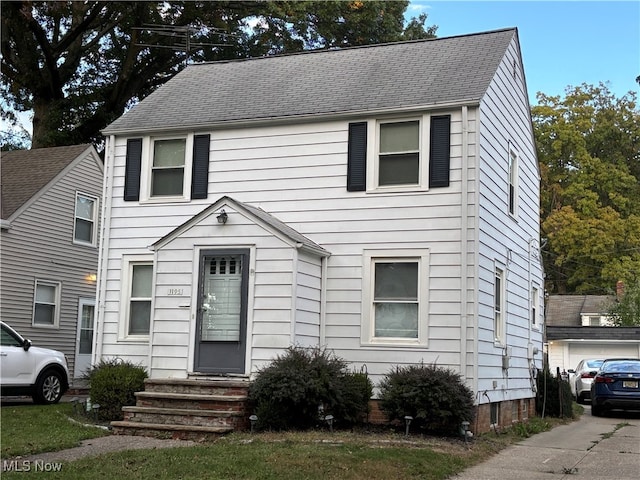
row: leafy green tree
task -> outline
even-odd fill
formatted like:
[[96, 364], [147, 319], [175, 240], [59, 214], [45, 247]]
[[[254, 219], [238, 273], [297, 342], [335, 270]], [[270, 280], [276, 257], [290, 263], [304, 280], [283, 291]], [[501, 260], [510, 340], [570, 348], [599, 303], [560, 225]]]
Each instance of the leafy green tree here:
[[541, 230], [546, 242], [544, 261], [547, 279], [546, 289], [552, 293], [607, 293], [613, 290], [617, 280], [630, 280], [640, 269], [640, 113], [637, 107], [635, 92], [617, 99], [604, 84], [593, 86], [587, 84], [567, 89], [565, 97], [538, 95], [538, 105], [532, 108], [533, 121], [542, 181], [541, 188]]
[[436, 27], [425, 27], [426, 16], [411, 20], [404, 31], [404, 14], [409, 1], [231, 1], [127, 2], [85, 1], [18, 2], [2, 1], [0, 90], [9, 112], [33, 111], [32, 148], [99, 141], [101, 130], [133, 104], [145, 97], [191, 62], [222, 60], [291, 52], [314, 48], [335, 48], [435, 36]]
[[617, 326], [640, 326], [640, 278], [634, 283], [629, 285], [625, 285], [623, 293], [616, 303], [613, 305], [609, 313], [613, 319], [614, 324]]

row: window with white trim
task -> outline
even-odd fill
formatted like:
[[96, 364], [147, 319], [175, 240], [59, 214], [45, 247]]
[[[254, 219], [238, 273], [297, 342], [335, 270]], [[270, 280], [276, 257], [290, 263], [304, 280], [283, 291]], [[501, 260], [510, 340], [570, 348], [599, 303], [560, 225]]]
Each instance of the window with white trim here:
[[122, 293], [122, 309], [121, 318], [125, 321], [121, 323], [120, 333], [121, 338], [133, 337], [134, 338], [145, 337], [149, 336], [152, 306], [153, 278], [153, 263], [151, 259], [137, 256], [130, 258], [125, 258], [123, 268]]
[[505, 325], [506, 314], [505, 309], [505, 295], [504, 270], [498, 267], [495, 268], [494, 293], [494, 341], [501, 344], [504, 343]]
[[370, 119], [366, 121], [350, 123], [348, 133], [347, 172], [347, 190], [352, 192], [365, 191], [374, 193], [394, 191], [425, 191], [432, 188], [449, 187], [451, 164], [451, 115], [440, 115], [424, 114], [398, 118]]
[[33, 326], [54, 327], [59, 327], [61, 283], [42, 280], [35, 280], [33, 315], [32, 322]]
[[421, 185], [421, 163], [420, 146], [421, 142], [420, 119], [406, 121], [378, 122], [377, 186], [381, 187], [394, 186]]
[[509, 147], [508, 181], [509, 185], [508, 196], [508, 210], [510, 215], [517, 216], [518, 200], [518, 155], [511, 145]]
[[426, 343], [427, 280], [426, 282], [428, 259], [426, 252], [414, 250], [396, 250], [394, 251], [365, 251], [364, 257], [363, 310], [363, 343], [404, 344], [422, 344]]
[[531, 321], [533, 326], [537, 326], [538, 322], [539, 308], [539, 293], [538, 288], [532, 286], [531, 295], [532, 300], [531, 309]]
[[150, 189], [150, 197], [180, 197], [184, 196], [185, 186], [186, 138], [178, 138], [176, 139], [158, 139], [153, 141], [152, 148], [153, 152], [152, 155]]
[[97, 219], [98, 201], [97, 197], [91, 196], [80, 192], [76, 192], [75, 212], [74, 231], [74, 243], [96, 246], [97, 237]]

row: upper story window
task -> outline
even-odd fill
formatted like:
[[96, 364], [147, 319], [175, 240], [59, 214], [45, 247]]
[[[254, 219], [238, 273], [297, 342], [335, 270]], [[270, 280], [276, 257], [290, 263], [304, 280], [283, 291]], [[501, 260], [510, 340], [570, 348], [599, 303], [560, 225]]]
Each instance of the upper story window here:
[[508, 205], [509, 214], [513, 216], [517, 216], [518, 198], [518, 154], [510, 145], [509, 152], [509, 159], [508, 172], [509, 176]]
[[59, 324], [60, 296], [61, 284], [58, 282], [54, 282], [39, 280], [35, 280], [35, 289], [33, 313], [33, 317], [32, 322], [33, 326], [57, 327]]
[[78, 192], [76, 194], [74, 232], [74, 243], [80, 243], [95, 246], [97, 235], [97, 220], [98, 198]]
[[349, 124], [347, 183], [347, 190], [375, 192], [427, 190], [431, 188], [448, 187], [450, 182], [451, 115], [425, 115], [396, 119], [374, 120]]
[[408, 185], [419, 185], [420, 181], [420, 121], [406, 121], [404, 122], [379, 123], [379, 145], [377, 186]]
[[127, 141], [124, 193], [124, 201], [147, 201], [160, 202], [183, 201], [191, 199], [206, 199], [208, 192], [208, 178], [210, 147], [210, 136], [189, 134], [181, 137], [151, 138], [152, 137], [132, 138]]
[[150, 198], [157, 197], [174, 196], [183, 197], [185, 189], [186, 140], [186, 138], [179, 139], [157, 140], [153, 141], [153, 158], [151, 167]]

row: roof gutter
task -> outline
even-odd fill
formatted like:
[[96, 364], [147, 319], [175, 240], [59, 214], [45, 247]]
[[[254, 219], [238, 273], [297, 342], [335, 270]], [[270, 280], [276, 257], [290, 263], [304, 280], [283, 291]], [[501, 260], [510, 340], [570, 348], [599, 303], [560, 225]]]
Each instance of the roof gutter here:
[[267, 124], [272, 125], [283, 125], [295, 123], [329, 120], [338, 120], [388, 115], [397, 115], [419, 111], [460, 108], [464, 106], [471, 107], [479, 106], [481, 100], [477, 98], [470, 98], [456, 101], [403, 107], [388, 107], [377, 109], [369, 109], [344, 112], [332, 112], [260, 118], [256, 119], [247, 118], [205, 123], [182, 124], [178, 126], [166, 127], [128, 128], [112, 128], [108, 127], [102, 130], [103, 135], [121, 135], [160, 134], [182, 132], [186, 130], [195, 131], [259, 126]]

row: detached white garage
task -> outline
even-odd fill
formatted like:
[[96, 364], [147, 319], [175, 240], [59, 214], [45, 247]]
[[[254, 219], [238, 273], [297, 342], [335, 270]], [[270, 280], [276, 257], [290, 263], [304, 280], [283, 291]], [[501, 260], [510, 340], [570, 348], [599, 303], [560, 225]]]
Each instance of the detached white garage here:
[[545, 324], [545, 347], [548, 357], [549, 367], [552, 372], [574, 369], [583, 358], [607, 358], [620, 357], [640, 358], [640, 326], [632, 327], [613, 327], [607, 314], [616, 296], [576, 295], [551, 295], [546, 303]]

